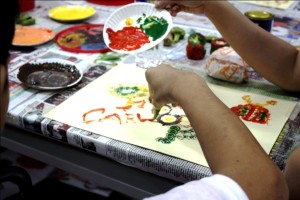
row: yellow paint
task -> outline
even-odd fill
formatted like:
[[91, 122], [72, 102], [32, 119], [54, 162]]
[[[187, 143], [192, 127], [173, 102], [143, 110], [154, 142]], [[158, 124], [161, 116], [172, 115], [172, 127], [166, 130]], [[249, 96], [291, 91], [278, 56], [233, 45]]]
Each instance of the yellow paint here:
[[54, 8], [49, 11], [49, 17], [56, 20], [66, 21], [71, 20], [80, 20], [88, 18], [94, 15], [96, 11], [95, 12], [94, 8], [87, 6], [71, 6], [65, 5], [67, 6], [62, 6]]
[[129, 17], [125, 19], [125, 22], [126, 26], [132, 26], [134, 22], [135, 21], [131, 18]]
[[176, 121], [176, 118], [175, 117], [171, 115], [166, 115], [168, 116], [164, 116], [162, 119], [163, 122], [170, 123]]
[[247, 104], [251, 104], [260, 106], [264, 107], [268, 105], [276, 105], [277, 103], [277, 101], [273, 100], [266, 101], [266, 103], [252, 103], [252, 101], [250, 95], [245, 95], [241, 98], [246, 101]]

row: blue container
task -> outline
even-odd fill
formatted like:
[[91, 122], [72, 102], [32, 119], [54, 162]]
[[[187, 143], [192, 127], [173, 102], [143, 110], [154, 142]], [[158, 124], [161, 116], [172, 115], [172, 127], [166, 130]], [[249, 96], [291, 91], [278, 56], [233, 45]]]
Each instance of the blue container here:
[[246, 18], [247, 17], [253, 22], [258, 25], [262, 28], [269, 32], [271, 32], [271, 31], [273, 24], [274, 15], [273, 14], [269, 12], [256, 10], [257, 11], [249, 11], [245, 13]]

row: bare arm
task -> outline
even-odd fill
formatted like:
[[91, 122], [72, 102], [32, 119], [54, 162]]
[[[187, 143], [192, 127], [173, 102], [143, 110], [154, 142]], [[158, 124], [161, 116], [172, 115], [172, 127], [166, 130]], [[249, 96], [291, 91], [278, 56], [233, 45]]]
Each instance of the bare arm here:
[[286, 90], [295, 91], [300, 91], [300, 55], [295, 47], [265, 31], [250, 21], [229, 3], [225, 1], [214, 1], [210, 2], [206, 2], [204, 13], [214, 24], [223, 36], [248, 64], [256, 70], [263, 76], [270, 81]]
[[204, 13], [214, 24], [220, 33], [247, 63], [268, 80], [282, 88], [291, 91], [300, 91], [300, 55], [295, 47], [265, 31], [250, 21], [227, 1], [177, 1], [161, 0], [155, 5], [159, 8], [165, 8], [170, 11], [174, 17], [178, 12], [183, 11], [194, 13]]
[[[278, 168], [274, 163], [267, 155], [247, 128], [230, 110], [213, 94], [204, 81], [199, 76], [194, 73], [175, 69], [165, 65], [147, 70], [146, 75], [150, 90], [153, 99], [153, 103], [156, 107], [160, 107], [166, 103], [179, 103], [182, 107], [196, 133], [208, 163], [213, 173], [223, 174], [235, 180], [244, 190], [251, 199], [288, 199], [287, 187], [282, 174]], [[168, 83], [164, 80], [173, 80]]]

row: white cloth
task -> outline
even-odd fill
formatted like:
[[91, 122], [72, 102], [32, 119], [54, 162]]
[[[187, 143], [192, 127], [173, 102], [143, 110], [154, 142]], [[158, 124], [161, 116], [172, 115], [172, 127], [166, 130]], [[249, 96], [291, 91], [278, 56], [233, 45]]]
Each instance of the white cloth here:
[[188, 182], [183, 185], [176, 187], [165, 193], [144, 199], [145, 200], [198, 200], [202, 199], [209, 200], [249, 200], [246, 194], [243, 190], [235, 181], [228, 177], [220, 174], [216, 174], [209, 177], [206, 177], [199, 180]]

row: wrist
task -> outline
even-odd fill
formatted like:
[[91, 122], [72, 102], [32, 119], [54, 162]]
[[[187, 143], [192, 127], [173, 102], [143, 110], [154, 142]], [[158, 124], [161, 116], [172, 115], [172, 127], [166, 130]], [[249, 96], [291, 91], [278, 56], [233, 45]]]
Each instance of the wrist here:
[[192, 98], [199, 93], [201, 94], [203, 89], [208, 88], [207, 85], [203, 79], [197, 74], [193, 72], [183, 71], [181, 75], [177, 77], [171, 90], [171, 97], [173, 101], [178, 103], [181, 105], [187, 104], [190, 100]]
[[216, 0], [211, 0], [209, 1], [203, 1], [203, 13], [206, 15], [208, 15], [212, 13], [217, 14], [219, 13], [219, 9], [222, 9], [222, 7], [229, 3], [228, 1], [224, 0], [220, 0], [214, 1]]

